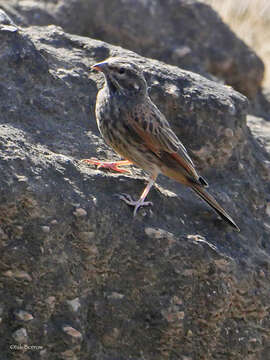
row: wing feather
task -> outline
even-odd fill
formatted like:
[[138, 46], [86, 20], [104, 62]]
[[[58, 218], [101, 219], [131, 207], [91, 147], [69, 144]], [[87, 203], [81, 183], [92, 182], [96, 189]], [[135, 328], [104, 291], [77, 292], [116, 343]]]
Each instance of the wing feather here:
[[[174, 133], [165, 117], [151, 101], [151, 104], [146, 104], [145, 112], [141, 109], [137, 110], [135, 116], [129, 116], [129, 124], [143, 140], [146, 146], [158, 156], [161, 157], [164, 152], [177, 162], [182, 168], [184, 168], [188, 175], [196, 180], [200, 179], [194, 167], [194, 164], [187, 152], [185, 147]], [[152, 112], [149, 115], [149, 105], [151, 105]], [[137, 121], [132, 120], [136, 117]]]

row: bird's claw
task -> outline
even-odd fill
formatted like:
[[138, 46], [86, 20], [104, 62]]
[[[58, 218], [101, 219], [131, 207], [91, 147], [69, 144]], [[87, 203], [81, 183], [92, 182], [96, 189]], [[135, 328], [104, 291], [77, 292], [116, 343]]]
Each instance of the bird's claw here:
[[117, 172], [124, 173], [129, 173], [130, 175], [131, 171], [130, 170], [121, 168], [117, 162], [104, 161], [100, 161], [95, 159], [90, 158], [92, 159], [82, 159], [81, 161], [88, 164], [97, 166], [97, 169], [104, 168]]
[[115, 196], [122, 200], [127, 204], [131, 206], [134, 206], [134, 210], [133, 214], [135, 218], [137, 212], [140, 207], [147, 206], [153, 206], [153, 203], [150, 201], [145, 201], [142, 199], [137, 200], [137, 201], [132, 198], [131, 195], [124, 193], [120, 194], [116, 194]]

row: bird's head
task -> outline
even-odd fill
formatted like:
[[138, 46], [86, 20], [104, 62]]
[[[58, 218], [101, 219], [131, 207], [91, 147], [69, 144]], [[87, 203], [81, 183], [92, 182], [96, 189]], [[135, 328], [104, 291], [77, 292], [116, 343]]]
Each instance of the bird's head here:
[[109, 88], [112, 93], [130, 97], [134, 96], [138, 97], [146, 95], [147, 91], [147, 85], [144, 77], [138, 65], [131, 61], [124, 58], [118, 57], [113, 57], [101, 62], [96, 64], [92, 66], [92, 69], [100, 71], [104, 74], [107, 84]]

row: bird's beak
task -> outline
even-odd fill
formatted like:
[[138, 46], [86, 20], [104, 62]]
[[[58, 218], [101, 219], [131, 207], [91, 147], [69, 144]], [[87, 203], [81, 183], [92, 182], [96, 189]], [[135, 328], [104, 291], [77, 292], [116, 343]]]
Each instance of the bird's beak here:
[[92, 66], [91, 69], [92, 70], [101, 71], [99, 72], [104, 72], [105, 69], [107, 64], [106, 62], [100, 62], [102, 63], [98, 63]]

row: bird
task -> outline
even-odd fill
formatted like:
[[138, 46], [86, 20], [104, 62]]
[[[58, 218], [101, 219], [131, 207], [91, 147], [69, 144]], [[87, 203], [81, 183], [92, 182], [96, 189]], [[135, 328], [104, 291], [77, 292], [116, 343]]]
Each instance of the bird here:
[[173, 131], [165, 116], [152, 101], [148, 93], [148, 86], [144, 76], [143, 71], [138, 62], [122, 56], [115, 56], [93, 65], [91, 69], [102, 73], [105, 81], [103, 86], [98, 92], [96, 100], [95, 112], [98, 129], [106, 143], [125, 160], [115, 161], [101, 161], [93, 158], [81, 160], [86, 163], [97, 166], [99, 168], [105, 168], [122, 173], [130, 172], [124, 166], [134, 165], [142, 169], [150, 176], [147, 184], [138, 200], [134, 200], [129, 194], [119, 194], [120, 199], [135, 208], [132, 214], [136, 215], [139, 208], [145, 206], [154, 205], [149, 201], [145, 200], [158, 175], [162, 174], [186, 186], [197, 194], [203, 200], [215, 210], [217, 214], [237, 231], [241, 231], [232, 218], [206, 189], [208, 182], [196, 172], [195, 166], [185, 147]]

